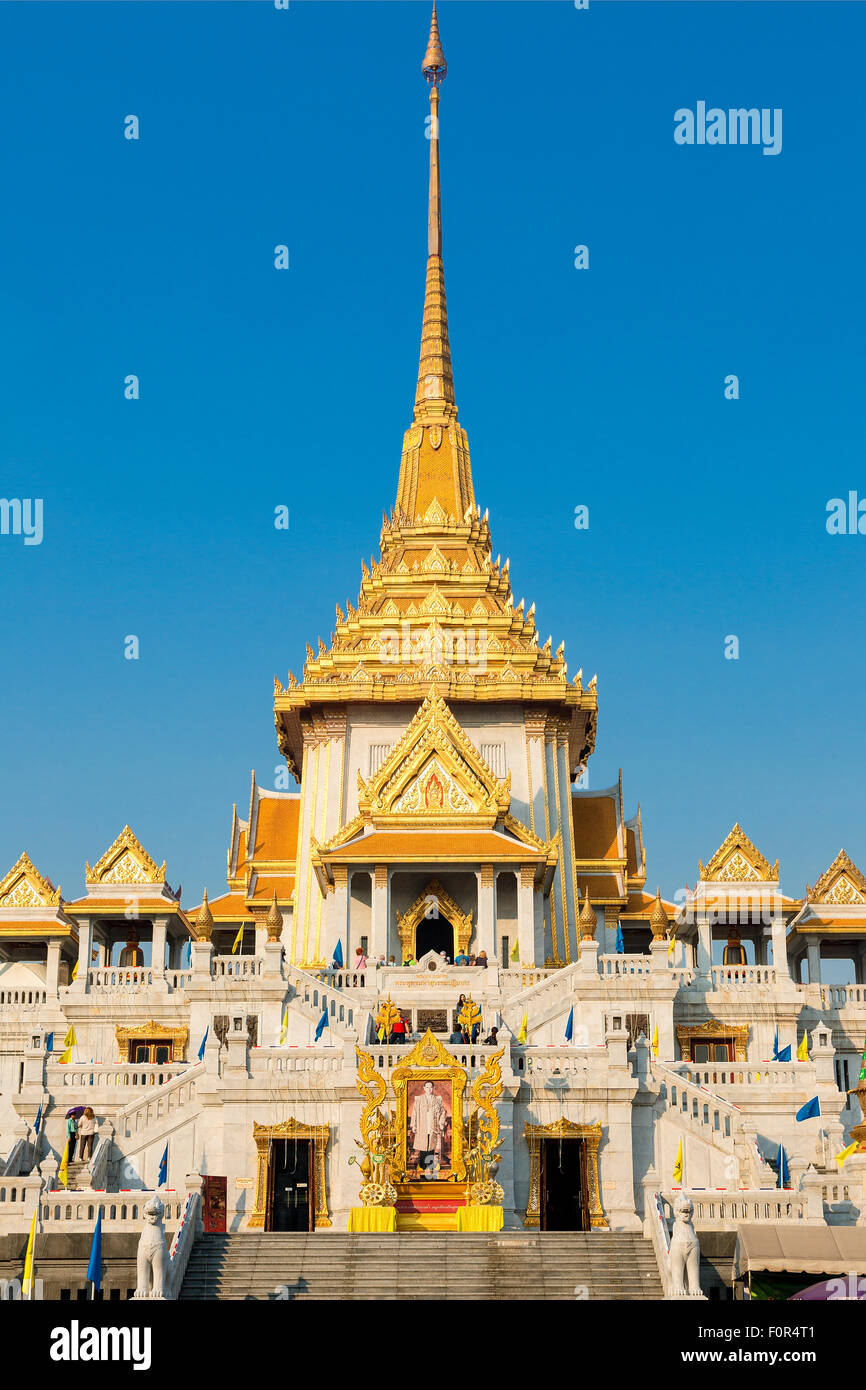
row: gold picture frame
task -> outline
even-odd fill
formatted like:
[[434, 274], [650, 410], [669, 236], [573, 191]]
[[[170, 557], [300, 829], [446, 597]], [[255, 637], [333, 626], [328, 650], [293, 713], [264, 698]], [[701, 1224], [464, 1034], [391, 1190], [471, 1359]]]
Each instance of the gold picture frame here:
[[445, 1083], [450, 1092], [451, 1144], [448, 1169], [440, 1180], [464, 1181], [466, 1174], [466, 1164], [463, 1149], [463, 1100], [467, 1079], [465, 1070], [428, 1029], [424, 1036], [394, 1069], [391, 1077], [396, 1100], [396, 1138], [395, 1169], [397, 1175], [408, 1174], [408, 1102], [410, 1085], [415, 1082], [432, 1081], [437, 1084]]

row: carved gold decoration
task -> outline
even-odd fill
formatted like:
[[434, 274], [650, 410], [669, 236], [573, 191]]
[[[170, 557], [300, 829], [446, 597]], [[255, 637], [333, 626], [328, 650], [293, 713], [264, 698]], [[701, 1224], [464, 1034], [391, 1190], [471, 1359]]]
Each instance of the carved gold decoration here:
[[190, 1032], [186, 1026], [167, 1025], [152, 1018], [142, 1023], [114, 1027], [120, 1062], [127, 1062], [130, 1045], [139, 1041], [165, 1039], [173, 1044], [173, 1062], [186, 1061], [185, 1054]]
[[401, 943], [403, 961], [416, 956], [416, 935], [419, 924], [433, 913], [434, 904], [439, 914], [446, 918], [454, 930], [455, 944], [455, 955], [468, 952], [472, 931], [472, 911], [464, 913], [440, 882], [434, 877], [404, 915], [397, 912], [397, 925]]
[[651, 911], [649, 921], [652, 933], [653, 940], [663, 940], [667, 935], [669, 920], [660, 897], [660, 889], [657, 889], [657, 895]]
[[779, 860], [771, 867], [768, 860], [762, 855], [737, 823], [705, 867], [699, 860], [700, 880], [721, 882], [760, 881], [779, 881]]
[[392, 1074], [392, 1082], [396, 1100], [396, 1146], [395, 1165], [398, 1173], [405, 1173], [408, 1165], [407, 1142], [408, 1115], [407, 1088], [410, 1081], [419, 1080], [448, 1081], [451, 1089], [451, 1167], [449, 1176], [459, 1182], [465, 1179], [466, 1167], [463, 1152], [463, 1096], [467, 1080], [465, 1070], [428, 1029], [424, 1036], [395, 1068]]
[[598, 1167], [598, 1154], [602, 1132], [601, 1124], [586, 1125], [573, 1123], [564, 1117], [548, 1125], [535, 1125], [527, 1122], [523, 1129], [530, 1148], [530, 1182], [529, 1197], [523, 1225], [529, 1228], [540, 1228], [541, 1173], [540, 1168], [541, 1145], [543, 1140], [561, 1138], [564, 1142], [575, 1139], [585, 1139], [588, 1170], [588, 1184], [590, 1204], [590, 1223], [592, 1228], [607, 1228], [608, 1222], [604, 1214], [600, 1198]]
[[58, 907], [62, 901], [61, 891], [36, 869], [25, 851], [0, 882], [0, 907]]
[[135, 883], [152, 884], [165, 882], [166, 861], [159, 868], [127, 824], [117, 838], [93, 867], [86, 863], [85, 881], [88, 885], [102, 883], [131, 884]]
[[597, 922], [597, 915], [592, 907], [587, 886], [583, 905], [579, 917], [580, 936], [583, 941], [594, 941]]
[[212, 937], [214, 922], [207, 895], [206, 888], [203, 894], [203, 900], [195, 921], [197, 936], [199, 940], [210, 941]]
[[280, 941], [283, 925], [283, 916], [277, 904], [276, 890], [274, 890], [272, 901], [266, 918], [267, 936], [269, 941]]
[[308, 1125], [291, 1117], [278, 1124], [266, 1126], [253, 1122], [253, 1136], [257, 1150], [257, 1171], [254, 1207], [248, 1223], [248, 1229], [264, 1228], [268, 1201], [268, 1162], [270, 1142], [274, 1140], [291, 1139], [312, 1140], [315, 1180], [315, 1196], [316, 1208], [314, 1218], [314, 1227], [330, 1227], [332, 1223], [328, 1212], [325, 1171], [325, 1157], [330, 1135], [329, 1124]]
[[691, 1050], [690, 1043], [695, 1039], [705, 1041], [733, 1039], [737, 1062], [746, 1062], [749, 1031], [749, 1025], [741, 1025], [725, 1024], [716, 1020], [710, 1020], [696, 1025], [676, 1025], [676, 1034], [682, 1058], [689, 1057]]
[[806, 900], [812, 903], [845, 904], [861, 904], [866, 902], [866, 878], [851, 860], [844, 850], [840, 850], [833, 862], [812, 887], [806, 885]]
[[476, 1143], [488, 1160], [498, 1146], [500, 1125], [498, 1113], [495, 1108], [495, 1103], [502, 1094], [503, 1084], [501, 1075], [500, 1060], [504, 1054], [504, 1048], [486, 1059], [482, 1072], [472, 1083], [470, 1093], [471, 1104], [475, 1108], [470, 1110], [470, 1124], [474, 1121], [476, 1128]]

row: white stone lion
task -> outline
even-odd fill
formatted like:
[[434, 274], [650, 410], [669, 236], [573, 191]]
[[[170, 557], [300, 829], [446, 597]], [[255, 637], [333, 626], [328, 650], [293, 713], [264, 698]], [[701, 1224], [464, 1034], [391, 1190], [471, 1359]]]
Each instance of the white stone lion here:
[[145, 1224], [140, 1238], [137, 1254], [137, 1286], [134, 1295], [135, 1299], [165, 1299], [170, 1262], [163, 1223], [164, 1206], [159, 1196], [153, 1196], [144, 1207]]
[[[700, 1246], [697, 1234], [692, 1223], [694, 1210], [692, 1200], [682, 1192], [677, 1198], [674, 1207], [675, 1223], [669, 1253], [669, 1264], [671, 1283], [671, 1296], [675, 1298], [701, 1297], [699, 1272], [700, 1268]], [[689, 1286], [686, 1290], [686, 1275]]]

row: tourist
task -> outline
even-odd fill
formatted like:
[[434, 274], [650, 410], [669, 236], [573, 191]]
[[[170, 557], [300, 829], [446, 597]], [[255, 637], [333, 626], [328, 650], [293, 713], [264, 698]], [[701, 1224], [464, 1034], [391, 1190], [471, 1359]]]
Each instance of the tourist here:
[[482, 950], [478, 956], [475, 963], [477, 968], [488, 968], [488, 963], [487, 954], [485, 950]]
[[498, 1028], [494, 1026], [490, 1030], [489, 1034], [483, 1041], [484, 1045], [498, 1046]]
[[476, 967], [476, 958], [474, 954], [470, 954], [468, 961], [469, 967]]
[[86, 1107], [83, 1114], [78, 1121], [77, 1134], [80, 1140], [79, 1151], [79, 1157], [81, 1161], [89, 1161], [92, 1156], [93, 1146], [96, 1129], [96, 1122], [94, 1112], [91, 1107]]
[[74, 1114], [69, 1114], [66, 1119], [67, 1160], [71, 1163], [73, 1160], [75, 1151], [77, 1128], [77, 1121]]
[[406, 1041], [407, 1029], [405, 1020], [401, 1012], [397, 1010], [396, 1017], [393, 1021], [389, 1041], [392, 1045], [398, 1045], [402, 1044]]
[[408, 958], [403, 960], [403, 968], [408, 967], [416, 965], [417, 963], [416, 959], [410, 954]]
[[461, 967], [469, 965], [469, 956], [461, 949], [459, 953], [455, 958], [454, 964]]
[[461, 1045], [464, 1041], [462, 1032], [459, 1027], [453, 1030], [449, 1038], [449, 1043], [453, 1045]]
[[360, 944], [356, 949], [356, 954], [353, 967], [357, 971], [367, 969], [367, 958], [363, 948]]

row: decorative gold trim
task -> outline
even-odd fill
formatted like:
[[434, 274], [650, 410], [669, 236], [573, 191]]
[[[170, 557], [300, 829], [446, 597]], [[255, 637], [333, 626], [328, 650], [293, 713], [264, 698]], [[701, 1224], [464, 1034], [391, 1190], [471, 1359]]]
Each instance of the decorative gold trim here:
[[404, 915], [397, 913], [397, 923], [404, 961], [416, 956], [416, 932], [420, 922], [430, 915], [431, 899], [435, 899], [438, 910], [448, 921], [454, 929], [455, 941], [455, 955], [468, 952], [473, 927], [471, 910], [465, 915], [454, 900], [437, 879], [433, 877]]
[[423, 1037], [392, 1071], [392, 1083], [396, 1099], [396, 1112], [397, 1146], [395, 1158], [396, 1175], [405, 1174], [407, 1167], [407, 1129], [408, 1121], [407, 1088], [410, 1080], [449, 1080], [451, 1085], [451, 1115], [452, 1125], [450, 1177], [459, 1183], [466, 1178], [466, 1167], [463, 1151], [463, 1096], [467, 1079], [466, 1071], [428, 1029]]
[[[160, 868], [140, 843], [128, 823], [113, 843], [92, 868], [86, 861], [85, 881], [87, 885], [101, 883], [125, 883], [140, 882], [144, 884], [164, 883], [166, 874], [166, 861]], [[126, 869], [121, 873], [118, 869], [119, 862], [125, 859], [131, 860], [139, 870], [141, 877], [128, 877]]]
[[[840, 850], [833, 862], [812, 887], [806, 884], [805, 899], [811, 903], [821, 903], [838, 905], [861, 904], [866, 900], [866, 878], [852, 861], [844, 850]], [[0, 885], [0, 895], [2, 895], [2, 885]]]
[[40, 907], [59, 906], [62, 900], [61, 891], [36, 869], [25, 851], [0, 882], [0, 907]]
[[717, 1020], [711, 1020], [697, 1025], [676, 1025], [677, 1040], [680, 1047], [681, 1057], [685, 1059], [690, 1050], [689, 1043], [694, 1039], [709, 1040], [714, 1039], [734, 1038], [736, 1062], [746, 1062], [749, 1031], [749, 1025], [725, 1024]]
[[590, 1202], [590, 1222], [592, 1228], [608, 1228], [608, 1222], [601, 1205], [598, 1171], [598, 1154], [602, 1133], [602, 1124], [575, 1124], [564, 1117], [547, 1125], [536, 1125], [526, 1122], [524, 1126], [524, 1135], [530, 1147], [530, 1185], [528, 1202], [523, 1225], [528, 1228], [540, 1228], [540, 1160], [541, 1142], [548, 1138], [583, 1139], [587, 1140], [588, 1182]]
[[[166, 1038], [172, 1042], [174, 1055], [173, 1061], [184, 1061], [190, 1031], [186, 1026], [165, 1025], [152, 1018], [143, 1023], [115, 1027], [115, 1033], [119, 1054], [119, 1062], [128, 1061], [129, 1044], [141, 1039]], [[128, 967], [115, 967], [119, 972]]]
[[705, 867], [699, 860], [699, 873], [701, 881], [733, 881], [779, 881], [779, 863], [778, 858], [773, 867], [745, 834], [737, 822]]
[[253, 1136], [257, 1149], [257, 1169], [254, 1207], [248, 1223], [248, 1228], [263, 1228], [265, 1223], [267, 1195], [268, 1159], [270, 1140], [289, 1138], [308, 1139], [313, 1142], [313, 1159], [315, 1166], [315, 1188], [316, 1210], [314, 1216], [314, 1227], [330, 1227], [332, 1223], [328, 1211], [325, 1178], [325, 1155], [330, 1135], [329, 1124], [308, 1125], [291, 1117], [281, 1123], [269, 1126], [253, 1123]]

